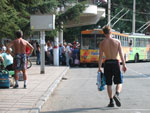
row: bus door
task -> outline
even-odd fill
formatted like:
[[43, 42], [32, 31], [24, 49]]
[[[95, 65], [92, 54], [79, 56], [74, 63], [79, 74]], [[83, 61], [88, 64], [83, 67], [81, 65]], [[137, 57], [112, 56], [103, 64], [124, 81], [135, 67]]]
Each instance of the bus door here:
[[[133, 48], [134, 47], [134, 43], [135, 41], [133, 40], [133, 38], [129, 38], [129, 58], [130, 60], [134, 60], [134, 52], [135, 50], [134, 50], [135, 48]], [[134, 41], [134, 42], [133, 41]]]

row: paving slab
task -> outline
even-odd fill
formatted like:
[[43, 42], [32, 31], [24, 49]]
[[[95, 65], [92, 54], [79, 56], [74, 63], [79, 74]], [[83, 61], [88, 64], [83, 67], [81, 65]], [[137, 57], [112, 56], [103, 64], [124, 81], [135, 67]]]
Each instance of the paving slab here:
[[61, 80], [64, 75], [66, 74], [69, 69], [69, 67], [63, 66], [45, 66], [45, 74], [40, 74], [40, 66], [38, 65], [32, 65], [32, 67], [31, 68], [27, 70], [28, 76], [27, 85], [27, 89], [24, 89], [23, 86], [24, 81], [19, 81], [19, 88], [15, 89], [14, 89], [11, 87], [7, 89], [0, 89], [0, 113], [38, 113], [45, 102], [49, 97], [57, 86]]

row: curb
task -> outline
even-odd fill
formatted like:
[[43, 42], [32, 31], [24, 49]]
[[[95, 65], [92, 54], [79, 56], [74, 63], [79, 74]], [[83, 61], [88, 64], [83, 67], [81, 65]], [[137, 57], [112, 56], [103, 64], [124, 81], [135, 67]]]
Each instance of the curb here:
[[54, 90], [58, 85], [60, 82], [62, 78], [67, 72], [69, 69], [69, 67], [67, 67], [64, 71], [64, 72], [59, 75], [54, 82], [50, 85], [48, 89], [41, 97], [36, 104], [34, 108], [32, 108], [32, 110], [28, 113], [39, 113], [41, 109], [44, 104], [48, 99], [51, 94], [52, 94]]

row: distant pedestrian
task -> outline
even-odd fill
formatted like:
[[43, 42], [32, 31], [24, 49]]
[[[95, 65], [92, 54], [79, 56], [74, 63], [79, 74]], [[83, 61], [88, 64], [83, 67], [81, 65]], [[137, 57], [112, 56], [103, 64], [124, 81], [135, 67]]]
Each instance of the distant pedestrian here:
[[[19, 87], [18, 82], [19, 78], [18, 74], [21, 70], [23, 72], [24, 84], [24, 88], [28, 87], [27, 86], [27, 55], [28, 55], [28, 56], [32, 54], [34, 48], [33, 47], [30, 43], [22, 38], [23, 36], [23, 32], [21, 30], [17, 30], [15, 34], [16, 34], [16, 39], [9, 44], [8, 46], [9, 50], [12, 46], [13, 48], [12, 54], [14, 57], [14, 64], [15, 74], [15, 78], [16, 82], [14, 88], [18, 88]], [[28, 47], [30, 48], [30, 52], [31, 53], [27, 54], [26, 53], [26, 48]]]
[[[100, 43], [99, 50], [99, 70], [101, 73], [101, 68], [103, 56], [103, 52], [105, 55], [104, 72], [104, 74], [106, 78], [107, 89], [108, 95], [110, 99], [110, 104], [109, 102], [108, 107], [114, 107], [114, 100], [116, 104], [119, 108], [121, 105], [121, 104], [120, 100], [119, 95], [122, 89], [123, 78], [121, 77], [123, 76], [121, 71], [120, 68], [120, 64], [118, 58], [117, 60], [118, 52], [121, 59], [123, 66], [122, 65], [122, 70], [125, 72], [127, 69], [125, 63], [124, 56], [123, 58], [123, 53], [120, 41], [116, 39], [112, 38], [111, 32], [111, 28], [108, 26], [104, 26], [103, 29], [104, 34], [106, 38]], [[112, 90], [112, 80], [116, 86], [116, 92], [114, 96], [113, 97]]]
[[40, 51], [40, 46], [41, 45], [37, 44], [36, 56], [37, 56], [36, 64], [39, 65], [40, 65], [40, 53], [41, 49]]
[[66, 66], [70, 66], [69, 61], [71, 52], [70, 45], [65, 43], [65, 52], [66, 62]]

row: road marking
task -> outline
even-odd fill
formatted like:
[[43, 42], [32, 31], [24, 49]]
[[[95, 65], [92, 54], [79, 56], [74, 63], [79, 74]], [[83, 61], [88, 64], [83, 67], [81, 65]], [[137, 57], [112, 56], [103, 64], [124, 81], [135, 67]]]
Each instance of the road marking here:
[[130, 111], [128, 110], [137, 111], [136, 113], [141, 113], [138, 111], [150, 111], [150, 109], [119, 109], [121, 110], [125, 110]]
[[[134, 70], [130, 68], [127, 68], [130, 70], [138, 74], [143, 75], [143, 77], [147, 77], [147, 75]], [[149, 78], [149, 77], [148, 76], [148, 78]]]

